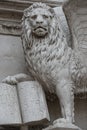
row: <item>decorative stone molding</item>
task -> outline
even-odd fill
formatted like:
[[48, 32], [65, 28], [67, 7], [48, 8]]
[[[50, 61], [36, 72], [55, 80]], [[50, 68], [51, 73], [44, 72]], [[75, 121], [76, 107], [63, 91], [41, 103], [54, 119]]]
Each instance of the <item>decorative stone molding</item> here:
[[16, 35], [20, 35], [21, 31], [21, 25], [20, 27], [21, 23], [21, 19], [23, 14], [23, 10], [33, 3], [34, 2], [42, 2], [46, 3], [51, 6], [54, 7], [62, 5], [64, 1], [67, 1], [65, 0], [31, 0], [33, 1], [29, 0], [3, 0], [5, 1], [0, 1], [0, 34], [5, 34]]

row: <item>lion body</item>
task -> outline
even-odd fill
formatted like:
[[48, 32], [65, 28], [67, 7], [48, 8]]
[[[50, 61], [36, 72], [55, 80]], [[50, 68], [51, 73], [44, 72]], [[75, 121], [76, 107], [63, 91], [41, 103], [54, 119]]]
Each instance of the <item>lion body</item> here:
[[45, 91], [52, 92], [50, 93], [55, 93], [55, 86], [58, 81], [60, 78], [60, 71], [62, 71], [62, 70], [67, 68], [67, 72], [69, 75], [68, 65], [69, 67], [71, 55], [71, 50], [70, 48], [66, 48], [66, 49], [61, 51], [61, 47], [60, 50], [60, 54], [58, 54], [59, 48], [58, 43], [56, 42], [60, 42], [61, 44], [64, 44], [64, 41], [62, 41], [62, 43], [61, 42], [61, 40], [57, 41], [55, 41], [55, 43], [50, 45], [45, 42], [44, 44], [44, 42], [38, 43], [40, 42], [35, 43], [32, 47], [27, 53], [28, 68], [30, 68], [29, 71], [33, 76], [36, 79], [43, 85], [41, 86], [44, 86]]
[[[47, 26], [49, 26], [48, 30], [48, 34], [45, 34], [48, 36], [43, 36], [44, 33], [41, 32], [41, 37], [40, 34], [39, 35], [38, 30], [42, 31], [44, 29], [38, 28], [40, 29], [36, 29], [36, 35], [40, 36], [38, 37], [34, 36], [34, 34], [32, 34], [32, 26], [36, 26], [34, 25], [30, 25], [29, 19], [27, 19], [27, 17], [24, 16], [23, 21], [23, 33], [22, 37], [23, 41], [23, 47], [25, 55], [25, 57], [28, 67], [28, 69], [32, 76], [42, 85], [45, 90], [46, 91], [57, 94], [58, 97], [60, 101], [61, 109], [63, 117], [67, 120], [71, 122], [75, 121], [74, 120], [74, 90], [75, 90], [77, 86], [78, 88], [86, 86], [86, 81], [84, 84], [84, 80], [85, 82], [87, 78], [86, 73], [86, 68], [81, 61], [79, 56], [69, 47], [63, 34], [63, 32], [59, 23], [59, 21], [56, 16], [57, 15], [53, 14], [55, 15], [53, 19], [54, 20], [50, 19], [51, 24], [47, 24], [45, 20], [45, 22]], [[27, 14], [33, 12], [34, 8], [41, 8], [41, 3], [30, 7], [30, 8], [25, 11]], [[49, 10], [49, 9], [48, 5], [46, 8], [42, 3], [42, 7], [47, 10]], [[31, 15], [29, 14], [28, 18]]]

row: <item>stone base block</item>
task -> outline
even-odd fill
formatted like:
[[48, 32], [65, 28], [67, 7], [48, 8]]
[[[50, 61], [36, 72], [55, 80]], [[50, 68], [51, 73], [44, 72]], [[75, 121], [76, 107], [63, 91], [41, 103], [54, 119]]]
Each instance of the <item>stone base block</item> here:
[[75, 124], [65, 123], [56, 123], [58, 124], [51, 125], [48, 127], [42, 130], [81, 130], [79, 127], [74, 125]]

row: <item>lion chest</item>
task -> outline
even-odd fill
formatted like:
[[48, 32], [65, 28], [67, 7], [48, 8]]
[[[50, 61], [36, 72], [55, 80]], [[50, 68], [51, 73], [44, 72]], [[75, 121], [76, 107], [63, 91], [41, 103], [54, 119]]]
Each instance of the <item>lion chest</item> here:
[[[50, 45], [43, 44], [41, 45], [36, 45], [31, 48], [27, 53], [28, 60], [28, 64], [30, 69], [30, 74], [31, 72], [33, 76], [42, 83], [43, 86], [46, 86], [46, 91], [47, 89], [52, 92], [56, 91], [52, 88], [56, 88], [54, 87], [57, 82], [58, 84], [58, 80], [60, 79], [60, 73], [61, 71], [63, 76], [63, 71], [65, 76], [66, 74], [67, 73], [68, 73], [68, 69], [67, 68], [69, 61], [70, 57], [69, 53], [71, 53], [71, 49], [67, 49], [63, 55], [63, 52], [60, 50], [59, 49], [58, 44], [54, 44]], [[67, 70], [67, 72], [66, 71], [64, 70]], [[51, 87], [52, 89], [50, 89]]]
[[28, 51], [28, 57], [30, 66], [33, 66], [31, 67], [34, 72], [41, 77], [42, 75], [42, 79], [43, 78], [47, 77], [46, 78], [50, 77], [54, 78], [56, 73], [57, 73], [58, 69], [59, 71], [61, 67], [60, 61], [58, 55], [58, 48], [54, 45], [49, 45], [45, 44], [39, 45], [41, 44], [37, 44], [31, 48], [32, 49]]

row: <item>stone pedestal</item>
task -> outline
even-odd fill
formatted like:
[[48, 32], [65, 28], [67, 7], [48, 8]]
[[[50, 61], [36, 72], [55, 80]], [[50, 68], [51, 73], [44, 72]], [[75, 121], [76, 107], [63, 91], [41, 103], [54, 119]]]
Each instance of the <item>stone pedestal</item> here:
[[42, 130], [81, 130], [81, 129], [73, 124], [67, 123], [57, 123], [53, 125], [51, 125], [48, 127]]

